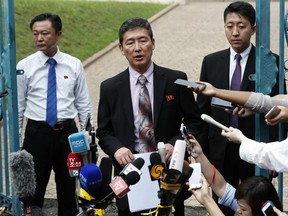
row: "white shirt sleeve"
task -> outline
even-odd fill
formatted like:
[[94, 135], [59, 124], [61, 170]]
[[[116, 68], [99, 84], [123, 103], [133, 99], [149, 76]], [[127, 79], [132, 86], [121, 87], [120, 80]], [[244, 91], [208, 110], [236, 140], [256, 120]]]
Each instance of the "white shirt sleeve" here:
[[271, 142], [266, 144], [266, 143], [259, 142], [246, 138], [241, 144], [239, 151], [240, 157], [241, 159], [246, 161], [257, 165], [261, 168], [267, 169], [274, 170], [278, 172], [288, 172], [288, 138], [280, 142]]

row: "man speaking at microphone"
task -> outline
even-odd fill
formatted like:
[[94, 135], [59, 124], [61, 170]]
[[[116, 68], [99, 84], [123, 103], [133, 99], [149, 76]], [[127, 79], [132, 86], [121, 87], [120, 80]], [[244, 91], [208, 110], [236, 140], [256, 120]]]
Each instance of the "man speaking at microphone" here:
[[68, 136], [78, 131], [74, 119], [78, 115], [82, 130], [84, 129], [87, 115], [91, 114], [91, 123], [93, 126], [93, 113], [91, 105], [83, 67], [80, 60], [72, 56], [60, 51], [57, 45], [62, 35], [62, 23], [59, 16], [48, 13], [44, 13], [33, 18], [30, 23], [30, 27], [33, 35], [34, 42], [38, 51], [20, 61], [17, 65], [17, 70], [23, 70], [25, 74], [17, 76], [19, 120], [20, 136], [24, 117], [28, 118], [23, 146], [27, 151], [33, 155], [36, 177], [36, 191], [31, 204], [42, 208], [46, 189], [52, 168], [55, 172], [58, 206], [58, 216], [71, 216], [77, 214], [77, 208], [75, 196], [75, 178], [70, 178], [67, 166], [67, 157], [70, 151], [70, 146], [68, 140]]
[[[162, 67], [155, 64], [151, 59], [155, 45], [155, 41], [151, 27], [148, 21], [142, 18], [133, 18], [125, 21], [121, 26], [119, 30], [119, 48], [121, 53], [128, 61], [129, 65], [127, 69], [117, 75], [102, 82], [100, 89], [100, 98], [98, 110], [98, 127], [96, 135], [99, 140], [99, 144], [104, 152], [113, 158], [116, 174], [128, 163], [134, 160], [133, 154], [155, 151], [157, 142], [164, 142], [166, 150], [166, 162], [169, 162], [172, 154], [175, 141], [182, 138], [180, 132], [180, 126], [182, 122], [187, 126], [192, 134], [197, 135], [201, 129], [202, 125], [202, 121], [200, 117], [200, 112], [195, 101], [193, 94], [185, 87], [174, 84], [174, 81], [179, 78], [187, 80], [187, 75], [183, 72]], [[127, 201], [125, 197], [117, 202], [119, 216], [140, 215], [139, 213], [130, 213]], [[184, 216], [184, 198], [174, 205], [176, 210], [175, 215]]]

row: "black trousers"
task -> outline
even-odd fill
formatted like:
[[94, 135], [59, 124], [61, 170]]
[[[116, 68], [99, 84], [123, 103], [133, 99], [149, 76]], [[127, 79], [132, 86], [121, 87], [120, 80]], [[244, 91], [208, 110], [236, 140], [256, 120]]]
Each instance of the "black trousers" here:
[[31, 120], [28, 120], [25, 132], [25, 136], [23, 146], [27, 151], [31, 153], [33, 157], [36, 176], [36, 191], [32, 201], [32, 206], [37, 206], [41, 208], [43, 207], [45, 193], [47, 185], [48, 184], [51, 171], [53, 169], [55, 173], [55, 177], [58, 205], [58, 216], [72, 216], [78, 213], [75, 195], [75, 178], [70, 177], [67, 166], [67, 155], [71, 152], [68, 140], [68, 136], [78, 131], [74, 120], [66, 121], [64, 125], [57, 126], [55, 130], [45, 123]]

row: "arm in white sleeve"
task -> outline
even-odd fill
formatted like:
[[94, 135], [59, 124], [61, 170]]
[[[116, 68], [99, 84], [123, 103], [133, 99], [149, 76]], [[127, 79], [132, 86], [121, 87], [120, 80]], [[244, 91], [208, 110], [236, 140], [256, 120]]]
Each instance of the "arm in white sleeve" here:
[[[25, 80], [25, 75], [18, 75], [17, 78], [17, 85], [18, 103], [18, 114], [19, 132], [19, 146], [22, 147], [22, 133], [24, 114], [26, 106], [26, 94], [27, 90]], [[17, 65], [17, 69], [21, 69], [21, 66]]]
[[79, 68], [80, 72], [78, 78], [77, 76], [77, 81], [74, 92], [75, 94], [75, 106], [78, 112], [79, 119], [81, 127], [81, 130], [84, 130], [86, 126], [85, 124], [87, 121], [87, 117], [89, 113], [90, 115], [90, 120], [91, 126], [94, 126], [94, 115], [90, 98], [89, 94], [88, 87], [85, 77], [84, 70], [82, 65], [80, 61], [79, 64]]
[[261, 168], [272, 170], [276, 170], [278, 172], [288, 172], [288, 138], [280, 142], [275, 142], [267, 143], [258, 142], [247, 138], [241, 143], [239, 151], [240, 157], [243, 160], [247, 161], [247, 162], [255, 164]]

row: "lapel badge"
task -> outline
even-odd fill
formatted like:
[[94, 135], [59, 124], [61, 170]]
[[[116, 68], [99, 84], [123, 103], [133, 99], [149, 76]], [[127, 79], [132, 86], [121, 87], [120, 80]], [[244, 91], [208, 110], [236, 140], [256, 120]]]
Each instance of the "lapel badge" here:
[[166, 95], [166, 99], [167, 101], [171, 101], [174, 100], [174, 96], [172, 95]]

